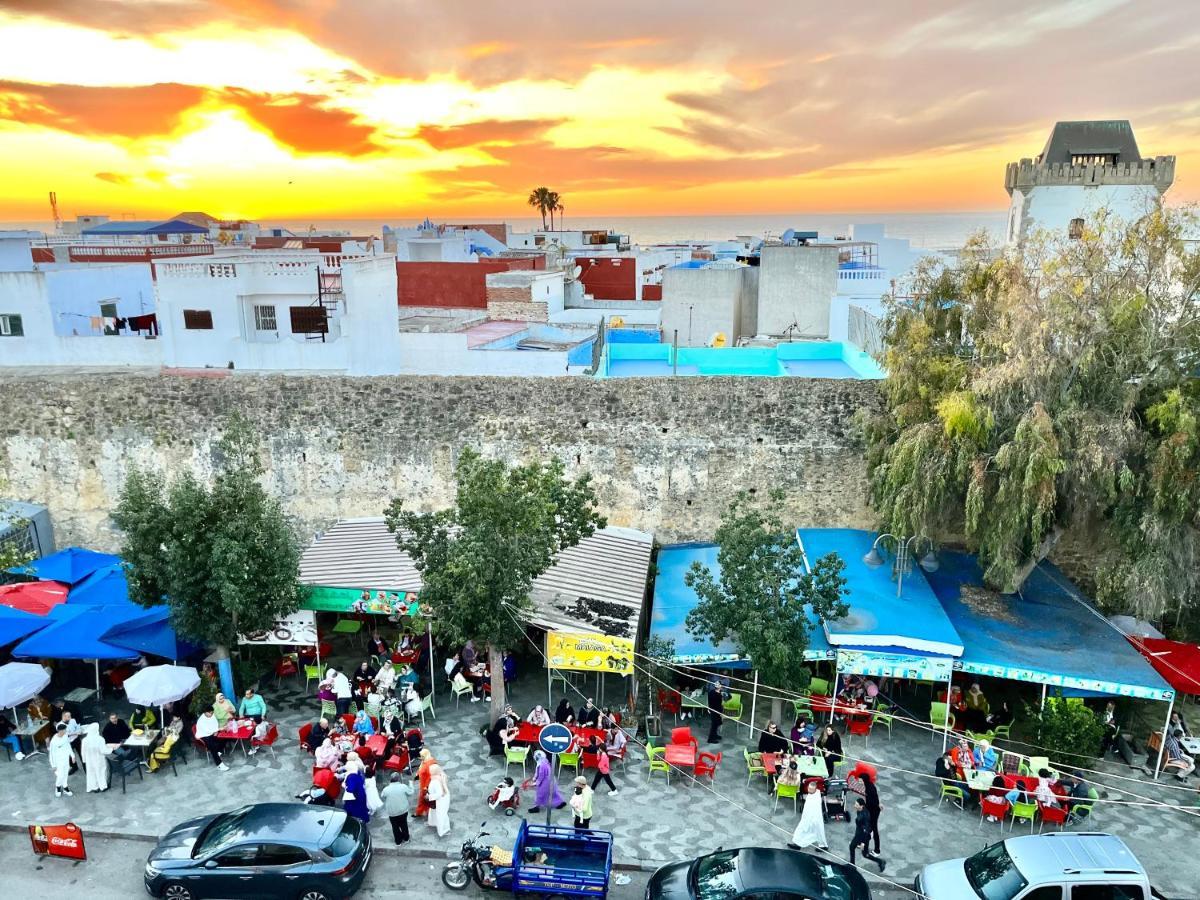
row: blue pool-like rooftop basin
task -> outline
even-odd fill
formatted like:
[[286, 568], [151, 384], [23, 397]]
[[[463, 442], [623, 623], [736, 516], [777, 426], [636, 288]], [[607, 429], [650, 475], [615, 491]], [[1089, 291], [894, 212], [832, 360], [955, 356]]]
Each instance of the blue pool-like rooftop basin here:
[[885, 378], [885, 373], [870, 355], [848, 342], [804, 342], [782, 343], [772, 347], [680, 348], [676, 351], [670, 344], [611, 342], [606, 343], [598, 377], [732, 376], [787, 377], [873, 380]]

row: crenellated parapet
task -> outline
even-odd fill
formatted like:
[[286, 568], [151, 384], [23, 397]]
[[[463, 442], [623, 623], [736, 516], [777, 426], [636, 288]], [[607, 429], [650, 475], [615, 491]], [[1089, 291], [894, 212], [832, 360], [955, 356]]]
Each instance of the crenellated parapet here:
[[1094, 187], [1112, 185], [1153, 186], [1162, 195], [1174, 182], [1176, 156], [1158, 156], [1129, 162], [1121, 162], [1111, 165], [1073, 165], [1069, 163], [1043, 163], [1027, 158], [1006, 165], [1005, 187], [1010, 197], [1015, 190], [1026, 192], [1037, 186], [1065, 186]]

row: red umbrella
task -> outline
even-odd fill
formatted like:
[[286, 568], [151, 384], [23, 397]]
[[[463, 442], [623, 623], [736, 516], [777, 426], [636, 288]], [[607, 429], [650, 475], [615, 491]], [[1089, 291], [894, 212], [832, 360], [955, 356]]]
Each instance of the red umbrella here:
[[38, 581], [16, 584], [0, 587], [0, 605], [37, 615], [46, 615], [54, 607], [66, 601], [69, 590], [67, 585], [54, 581]]

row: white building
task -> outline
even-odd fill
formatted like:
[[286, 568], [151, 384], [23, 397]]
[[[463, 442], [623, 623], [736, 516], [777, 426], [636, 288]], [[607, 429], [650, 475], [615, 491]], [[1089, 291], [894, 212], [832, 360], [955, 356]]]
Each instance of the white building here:
[[1038, 230], [1065, 237], [1077, 236], [1087, 218], [1104, 208], [1122, 219], [1138, 218], [1169, 189], [1174, 180], [1175, 156], [1142, 157], [1128, 120], [1057, 122], [1041, 154], [1033, 159], [1024, 158], [1007, 166], [1004, 185], [1011, 198], [1007, 232], [1008, 243], [1018, 243]]

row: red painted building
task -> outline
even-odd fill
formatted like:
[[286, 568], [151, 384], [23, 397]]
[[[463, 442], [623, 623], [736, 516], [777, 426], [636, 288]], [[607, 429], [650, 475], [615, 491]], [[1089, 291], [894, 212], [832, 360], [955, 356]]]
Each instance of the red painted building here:
[[638, 291], [638, 262], [636, 258], [626, 257], [602, 257], [576, 257], [575, 262], [581, 269], [579, 280], [583, 284], [585, 292], [598, 300], [633, 301], [639, 300]]
[[492, 259], [475, 262], [416, 262], [396, 261], [398, 306], [472, 309], [487, 310], [486, 276], [491, 273], [520, 270], [532, 270], [544, 268], [544, 257], [520, 257], [516, 258]]

